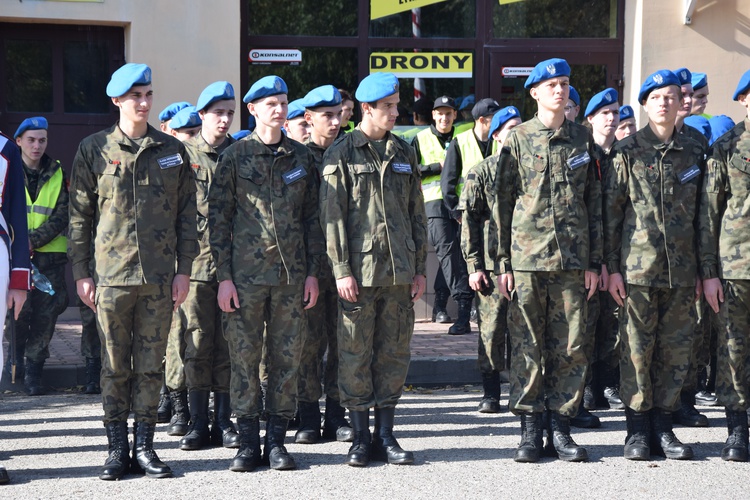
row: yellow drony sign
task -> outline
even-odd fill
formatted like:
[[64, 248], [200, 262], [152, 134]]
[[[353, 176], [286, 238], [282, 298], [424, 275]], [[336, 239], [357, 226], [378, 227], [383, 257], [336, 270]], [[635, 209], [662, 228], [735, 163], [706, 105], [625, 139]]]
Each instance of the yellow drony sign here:
[[371, 0], [371, 19], [376, 19], [417, 8], [442, 2], [446, 0]]
[[473, 66], [473, 53], [443, 52], [391, 53], [377, 52], [370, 55], [370, 73], [381, 72], [390, 72], [401, 78], [471, 78]]

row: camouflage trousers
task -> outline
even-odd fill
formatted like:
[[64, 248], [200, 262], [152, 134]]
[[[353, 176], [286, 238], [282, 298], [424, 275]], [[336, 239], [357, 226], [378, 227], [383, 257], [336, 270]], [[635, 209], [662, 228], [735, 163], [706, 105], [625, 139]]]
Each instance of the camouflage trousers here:
[[[319, 287], [320, 293], [317, 304], [311, 309], [306, 311], [307, 318], [303, 334], [303, 344], [300, 362], [298, 380], [298, 401], [303, 402], [316, 402], [322, 397], [321, 378], [321, 367], [323, 371], [323, 385], [325, 389], [326, 396], [336, 401], [339, 401], [338, 378], [338, 351], [337, 332], [338, 310], [338, 294], [334, 279], [319, 279]], [[326, 349], [328, 354], [323, 365]]]
[[[49, 345], [55, 330], [57, 318], [67, 307], [68, 297], [65, 279], [65, 254], [56, 253], [44, 255], [36, 254], [32, 260], [37, 266], [41, 273], [49, 279], [55, 292], [53, 296], [35, 289], [28, 294], [27, 299], [16, 322], [16, 334], [17, 358], [20, 363], [24, 357], [29, 361], [40, 364], [49, 358]], [[8, 326], [5, 331], [10, 331]]]
[[566, 416], [575, 416], [581, 399], [588, 366], [586, 351], [588, 342], [586, 325], [587, 303], [583, 271], [528, 272], [514, 271], [515, 288], [509, 308], [508, 322], [510, 334], [511, 353], [510, 370], [510, 409], [514, 414], [543, 412], [545, 407]]
[[199, 390], [221, 392], [225, 393], [229, 391], [230, 377], [230, 365], [228, 344], [223, 334], [221, 315], [217, 300], [218, 282], [191, 281], [187, 300], [180, 306], [184, 311], [187, 325], [183, 333], [185, 348], [183, 360], [185, 381], [188, 390]]
[[728, 280], [723, 283], [725, 301], [721, 306], [717, 317], [718, 335], [716, 393], [719, 403], [731, 411], [745, 411], [750, 405], [750, 280]]
[[400, 398], [410, 362], [410, 343], [414, 328], [414, 311], [410, 293], [410, 284], [384, 287], [359, 287], [358, 302], [352, 303], [339, 299], [338, 345], [339, 349], [339, 387], [342, 406], [352, 411], [360, 411], [374, 407], [394, 407]]
[[496, 281], [497, 277], [494, 273], [486, 272], [490, 284], [489, 288], [476, 293], [479, 331], [478, 346], [478, 364], [481, 374], [489, 374], [495, 371], [503, 371], [505, 367], [505, 354], [507, 323], [507, 300], [500, 294]]
[[689, 369], [683, 387], [683, 391], [695, 393], [697, 389], [698, 371], [701, 367], [705, 367], [709, 364], [711, 352], [709, 348], [711, 344], [712, 320], [713, 313], [705, 300], [702, 296], [700, 300], [695, 303], [696, 314], [695, 333], [693, 340]]
[[104, 423], [127, 420], [131, 410], [135, 415], [135, 421], [155, 424], [162, 377], [161, 366], [165, 351], [173, 304], [171, 297], [171, 285], [147, 285], [118, 287], [98, 286], [96, 291], [97, 320], [103, 347], [101, 381]]
[[87, 306], [78, 298], [77, 301], [82, 322], [81, 345], [80, 343], [81, 355], [85, 358], [100, 358], [102, 345], [99, 336], [95, 314], [93, 310]]
[[187, 387], [184, 368], [184, 359], [186, 346], [184, 332], [186, 331], [188, 322], [186, 311], [182, 306], [173, 312], [171, 321], [163, 367], [165, 382], [170, 391], [185, 391]]
[[262, 409], [259, 402], [260, 387], [259, 366], [261, 362], [265, 331], [265, 342], [267, 346], [267, 368], [268, 380], [265, 403], [265, 407], [269, 414], [279, 416], [285, 419], [292, 419], [296, 409], [296, 401], [298, 370], [302, 347], [302, 329], [305, 318], [303, 307], [303, 285], [270, 286], [250, 285], [236, 285], [240, 306], [235, 312], [223, 314], [225, 335], [228, 340], [231, 364], [231, 380], [230, 384], [231, 404], [238, 417], [258, 417]]
[[[594, 363], [598, 363], [610, 369], [615, 369], [619, 361], [619, 337], [617, 319], [617, 305], [608, 291], [597, 291], [588, 302], [587, 321], [587, 338], [591, 340], [587, 345], [586, 355], [589, 360], [589, 368]], [[589, 369], [586, 383], [590, 383], [593, 371]]]
[[620, 393], [623, 403], [637, 412], [644, 412], [656, 407], [669, 411], [678, 410], [680, 403], [679, 395], [688, 370], [695, 331], [696, 311], [694, 303], [695, 293], [692, 287], [670, 288], [658, 288], [626, 284], [625, 307], [621, 309], [620, 323], [621, 351], [620, 366], [621, 382]]

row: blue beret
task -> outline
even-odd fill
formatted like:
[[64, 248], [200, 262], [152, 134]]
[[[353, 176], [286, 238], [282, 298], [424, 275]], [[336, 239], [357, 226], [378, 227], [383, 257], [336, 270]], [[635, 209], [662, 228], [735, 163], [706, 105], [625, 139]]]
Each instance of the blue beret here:
[[691, 84], [692, 80], [692, 73], [688, 69], [683, 67], [672, 72], [677, 76], [680, 85]]
[[284, 80], [277, 76], [273, 75], [269, 75], [258, 80], [252, 85], [244, 97], [243, 102], [248, 103], [264, 97], [288, 93], [288, 89]]
[[287, 120], [291, 120], [299, 117], [304, 115], [305, 109], [304, 103], [304, 99], [297, 99], [288, 104], [288, 109]]
[[710, 145], [716, 142], [719, 138], [732, 129], [735, 125], [734, 121], [729, 117], [725, 115], [716, 115], [709, 119], [709, 123], [711, 128], [711, 137], [709, 141]]
[[571, 100], [578, 106], [580, 106], [580, 102], [581, 102], [579, 93], [577, 91], [573, 86], [569, 86], [569, 100]]
[[169, 123], [169, 127], [175, 130], [183, 128], [190, 128], [200, 126], [202, 121], [194, 106], [189, 106], [178, 111]]
[[684, 124], [689, 126], [699, 131], [705, 136], [707, 140], [710, 140], [712, 134], [710, 125], [708, 119], [700, 115], [692, 115], [684, 118]]
[[694, 90], [696, 90], [705, 87], [707, 84], [707, 77], [706, 73], [696, 72], [692, 74], [691, 82]]
[[140, 85], [147, 85], [151, 84], [151, 69], [146, 64], [128, 63], [118, 69], [113, 73], [109, 82], [106, 88], [106, 92], [109, 97], [120, 97], [129, 91], [133, 86]]
[[733, 100], [737, 101], [739, 96], [747, 91], [750, 87], [750, 69], [743, 74], [733, 95]]
[[508, 106], [501, 109], [494, 114], [490, 127], [489, 134], [490, 139], [496, 131], [500, 129], [510, 120], [514, 118], [521, 118], [519, 110], [513, 106]]
[[638, 97], [638, 102], [641, 103], [647, 98], [650, 93], [654, 90], [673, 85], [680, 87], [680, 83], [678, 78], [672, 71], [663, 69], [656, 72], [648, 76], [642, 85]]
[[332, 85], [324, 85], [313, 89], [303, 98], [305, 108], [312, 109], [319, 107], [335, 106], [341, 104], [342, 100], [341, 95], [337, 88]]
[[171, 120], [177, 112], [186, 107], [190, 106], [190, 102], [182, 101], [173, 103], [164, 108], [159, 114], [159, 121], [163, 122]]
[[465, 96], [460, 102], [460, 105], [459, 110], [463, 110], [473, 106], [476, 103], [475, 96], [472, 94]]
[[245, 138], [246, 137], [252, 133], [250, 130], [246, 130], [244, 129], [230, 135], [234, 138], [234, 139], [238, 141]]
[[48, 121], [43, 117], [34, 117], [23, 120], [13, 136], [15, 140], [25, 132], [29, 130], [48, 130]]
[[368, 103], [372, 103], [396, 93], [399, 91], [399, 84], [398, 79], [393, 73], [379, 73], [371, 73], [361, 81], [355, 93], [355, 97], [359, 102]]
[[217, 81], [209, 85], [203, 90], [198, 99], [195, 110], [200, 111], [205, 109], [215, 101], [233, 99], [235, 98], [234, 88], [228, 81]]
[[589, 101], [585, 111], [584, 117], [587, 117], [593, 114], [602, 107], [613, 104], [618, 105], [619, 93], [613, 88], [608, 88], [596, 94]]
[[540, 82], [553, 78], [564, 76], [570, 76], [570, 66], [564, 59], [558, 58], [553, 58], [541, 62], [536, 65], [527, 79], [523, 87], [527, 89]]
[[619, 111], [619, 115], [620, 121], [622, 121], [630, 118], [634, 118], [634, 111], [632, 107], [628, 105], [624, 105], [620, 107]]

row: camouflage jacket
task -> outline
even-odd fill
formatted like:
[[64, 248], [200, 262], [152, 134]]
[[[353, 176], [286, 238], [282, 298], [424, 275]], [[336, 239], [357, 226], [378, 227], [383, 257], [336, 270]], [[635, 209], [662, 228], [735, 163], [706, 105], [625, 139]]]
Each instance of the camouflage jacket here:
[[703, 166], [703, 152], [699, 144], [683, 135], [675, 134], [670, 144], [663, 144], [647, 125], [635, 134], [616, 143], [613, 161], [604, 173], [604, 202], [605, 258], [609, 273], [622, 273], [625, 282], [643, 286], [668, 288], [694, 286], [697, 268], [695, 229], [697, 218], [698, 190], [700, 185]]
[[[216, 277], [216, 271], [209, 240], [208, 220], [209, 212], [208, 199], [210, 182], [213, 178], [219, 155], [205, 140], [200, 133], [184, 143], [187, 151], [192, 171], [195, 177], [196, 189], [197, 217], [197, 231], [199, 247], [198, 256], [193, 260], [191, 279], [197, 281], [214, 281]], [[236, 142], [231, 136], [227, 136], [228, 145]]]
[[321, 221], [325, 234], [328, 257], [336, 279], [353, 276], [360, 286], [383, 286], [411, 284], [415, 275], [426, 275], [427, 234], [426, 218], [417, 158], [414, 149], [404, 141], [388, 132], [385, 155], [381, 162], [377, 152], [358, 127], [330, 147], [324, 156], [321, 189]]
[[218, 281], [231, 280], [236, 284], [255, 285], [302, 285], [307, 276], [318, 277], [319, 261], [323, 252], [323, 242], [318, 213], [318, 182], [312, 155], [306, 147], [284, 135], [277, 152], [265, 145], [255, 132], [248, 137], [229, 146], [220, 157], [214, 178], [209, 189], [209, 216], [210, 244], [216, 264]]
[[[322, 165], [323, 157], [328, 148], [321, 147], [311, 140], [308, 140], [305, 144], [313, 155], [316, 175], [317, 175], [320, 183], [322, 172]], [[334, 280], [332, 270], [324, 251], [324, 253], [320, 259], [320, 265], [319, 280], [327, 279], [332, 284]]]
[[[57, 169], [61, 169], [63, 178], [62, 187], [58, 196], [56, 204], [48, 219], [37, 228], [29, 231], [28, 235], [32, 250], [42, 247], [49, 243], [61, 234], [67, 234], [69, 215], [69, 197], [67, 176], [59, 161], [60, 160], [53, 160], [46, 154], [41, 157], [39, 168], [39, 176], [35, 193], [30, 193], [32, 200], [36, 200], [39, 193], [43, 187], [57, 171]], [[28, 179], [26, 183], [28, 190]]]
[[750, 207], [747, 201], [750, 196], [750, 121], [746, 118], [713, 144], [712, 153], [708, 160], [701, 195], [699, 214], [699, 241], [700, 273], [703, 278], [750, 279]]
[[499, 232], [497, 224], [500, 219], [495, 188], [495, 184], [500, 161], [499, 155], [494, 155], [487, 158], [469, 170], [460, 198], [458, 208], [462, 213], [461, 236], [461, 247], [467, 267], [469, 273], [488, 271], [498, 274], [495, 261], [499, 238]]
[[95, 269], [93, 277], [99, 286], [129, 286], [145, 284], [170, 284], [175, 273], [190, 275], [193, 259], [197, 252], [195, 186], [184, 146], [180, 141], [149, 126], [140, 148], [122, 132], [117, 124], [110, 128], [87, 137], [80, 144], [73, 163], [70, 190], [70, 230], [68, 248], [75, 280], [90, 277], [91, 239], [94, 238]]
[[600, 272], [602, 259], [601, 184], [598, 175], [597, 151], [591, 133], [584, 127], [566, 119], [558, 130], [548, 129], [536, 116], [512, 130], [500, 154], [500, 163], [496, 186], [500, 235], [497, 259], [499, 272], [504, 273], [512, 270], [529, 271], [585, 270]]

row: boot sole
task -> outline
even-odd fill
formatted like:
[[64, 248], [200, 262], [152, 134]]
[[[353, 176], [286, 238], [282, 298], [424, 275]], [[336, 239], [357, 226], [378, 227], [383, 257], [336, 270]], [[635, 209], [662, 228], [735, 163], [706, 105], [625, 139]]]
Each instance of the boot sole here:
[[172, 478], [174, 474], [170, 471], [171, 472], [155, 473], [145, 473], [146, 477], [157, 479], [168, 478]]

